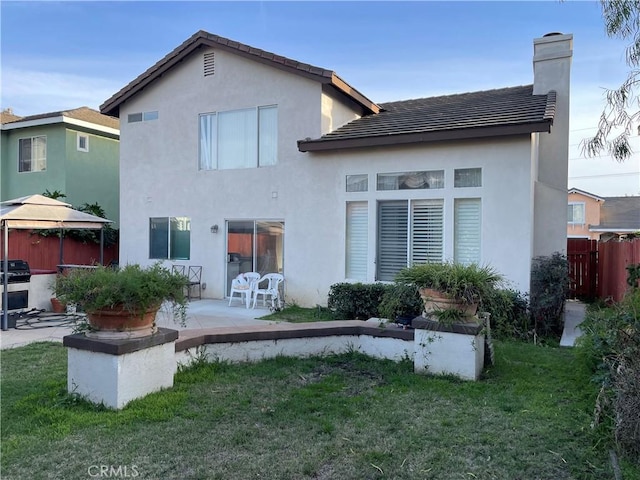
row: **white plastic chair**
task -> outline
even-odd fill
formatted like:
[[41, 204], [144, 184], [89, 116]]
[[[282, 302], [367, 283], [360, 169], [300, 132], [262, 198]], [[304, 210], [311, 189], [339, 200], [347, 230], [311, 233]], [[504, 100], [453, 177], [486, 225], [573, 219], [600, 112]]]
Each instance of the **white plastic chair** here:
[[[279, 285], [285, 280], [282, 274], [274, 273], [267, 273], [256, 282], [256, 287], [253, 291], [253, 309], [256, 305], [258, 295], [262, 295], [263, 305], [266, 305], [266, 297], [269, 296], [271, 300], [272, 308], [276, 308], [276, 301], [279, 308], [280, 304]], [[266, 288], [260, 288], [260, 283], [267, 282]]]
[[246, 308], [249, 308], [253, 292], [257, 285], [256, 281], [260, 278], [260, 274], [256, 272], [245, 272], [247, 273], [242, 273], [232, 280], [231, 289], [229, 297], [229, 307], [234, 297], [234, 293], [239, 293], [241, 301], [244, 301]]

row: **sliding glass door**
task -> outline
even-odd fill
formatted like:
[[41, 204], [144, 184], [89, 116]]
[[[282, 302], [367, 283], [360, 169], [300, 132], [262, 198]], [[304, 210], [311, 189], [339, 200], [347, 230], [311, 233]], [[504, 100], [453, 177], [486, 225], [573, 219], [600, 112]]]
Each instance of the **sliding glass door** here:
[[254, 271], [263, 275], [267, 273], [283, 273], [283, 250], [284, 222], [278, 221], [241, 220], [243, 221], [227, 221], [227, 278], [226, 293], [229, 294], [232, 280], [239, 274]]

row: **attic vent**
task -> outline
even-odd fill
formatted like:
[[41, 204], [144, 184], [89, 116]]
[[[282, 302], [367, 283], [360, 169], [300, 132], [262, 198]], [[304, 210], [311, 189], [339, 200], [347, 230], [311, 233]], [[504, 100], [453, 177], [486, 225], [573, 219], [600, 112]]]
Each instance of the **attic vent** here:
[[214, 74], [214, 52], [204, 53], [204, 76], [209, 76]]

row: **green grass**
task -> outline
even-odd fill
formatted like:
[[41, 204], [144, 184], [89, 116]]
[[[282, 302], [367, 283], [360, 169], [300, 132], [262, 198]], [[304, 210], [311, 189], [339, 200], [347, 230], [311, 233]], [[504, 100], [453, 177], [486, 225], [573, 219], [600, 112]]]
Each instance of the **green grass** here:
[[[34, 344], [15, 350], [2, 350], [2, 479], [90, 479], [89, 469], [100, 465], [137, 473], [139, 479], [426, 479], [594, 479], [613, 478], [607, 447], [592, 434], [589, 426], [596, 390], [570, 350], [515, 343], [496, 343], [496, 366], [487, 369], [481, 382], [462, 382], [452, 378], [415, 375], [410, 362], [396, 363], [371, 359], [358, 354], [299, 360], [284, 358], [240, 365], [200, 363], [177, 374], [174, 388], [136, 401], [120, 411], [105, 410], [66, 393], [66, 351], [60, 344]], [[623, 462], [625, 479], [640, 478], [640, 471]]]
[[301, 323], [323, 321], [330, 321], [335, 319], [331, 311], [327, 308], [318, 305], [316, 308], [305, 308], [294, 305], [289, 305], [281, 310], [259, 318], [263, 320], [282, 321], [293, 323]]

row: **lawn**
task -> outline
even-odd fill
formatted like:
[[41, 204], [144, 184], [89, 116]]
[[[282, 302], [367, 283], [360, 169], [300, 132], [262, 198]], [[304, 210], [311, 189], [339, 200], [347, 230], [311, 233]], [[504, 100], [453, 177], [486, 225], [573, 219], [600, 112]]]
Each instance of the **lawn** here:
[[[462, 382], [451, 378], [414, 375], [411, 362], [377, 361], [355, 353], [307, 360], [280, 358], [249, 365], [199, 363], [177, 374], [175, 388], [135, 401], [121, 411], [104, 410], [66, 393], [66, 351], [60, 344], [40, 343], [13, 350], [1, 350], [2, 374], [2, 479], [97, 479], [100, 468], [112, 478], [169, 479], [523, 479], [594, 479], [613, 478], [607, 447], [597, 442], [589, 427], [596, 389], [570, 350], [515, 343], [496, 343], [496, 366], [487, 369], [481, 382]], [[639, 470], [623, 463], [625, 479], [638, 478]]]

